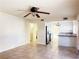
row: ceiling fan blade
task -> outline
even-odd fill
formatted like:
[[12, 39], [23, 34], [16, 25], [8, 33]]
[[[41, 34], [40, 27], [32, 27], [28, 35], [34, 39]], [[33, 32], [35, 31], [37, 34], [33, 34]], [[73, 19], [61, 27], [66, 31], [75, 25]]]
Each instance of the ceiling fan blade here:
[[35, 11], [38, 13], [49, 14], [51, 13], [39, 11]]
[[26, 17], [28, 16], [32, 13], [28, 13], [28, 14], [23, 17]]
[[36, 13], [37, 18], [39, 18], [41, 17], [37, 14]]

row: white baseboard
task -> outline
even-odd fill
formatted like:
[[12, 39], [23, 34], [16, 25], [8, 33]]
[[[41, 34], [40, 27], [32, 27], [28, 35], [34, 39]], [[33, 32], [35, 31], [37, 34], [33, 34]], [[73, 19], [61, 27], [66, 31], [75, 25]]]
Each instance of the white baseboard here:
[[45, 45], [47, 44], [38, 42], [37, 44], [40, 44]]
[[25, 43], [23, 44], [19, 44], [21, 45], [14, 46], [4, 49], [0, 50], [0, 53], [13, 49], [23, 45], [27, 45]]

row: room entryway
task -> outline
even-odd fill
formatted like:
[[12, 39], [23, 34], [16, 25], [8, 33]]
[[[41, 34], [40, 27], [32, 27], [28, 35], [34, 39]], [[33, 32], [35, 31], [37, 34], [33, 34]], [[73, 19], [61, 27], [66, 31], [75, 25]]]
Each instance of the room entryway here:
[[37, 23], [30, 23], [30, 43], [32, 44], [36, 44], [37, 42]]

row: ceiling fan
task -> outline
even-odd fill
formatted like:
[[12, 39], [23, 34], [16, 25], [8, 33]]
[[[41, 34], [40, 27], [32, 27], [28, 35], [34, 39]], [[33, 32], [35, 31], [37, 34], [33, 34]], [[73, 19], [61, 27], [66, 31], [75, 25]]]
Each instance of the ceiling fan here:
[[41, 18], [40, 17], [39, 13], [44, 14], [48, 14], [49, 15], [51, 13], [47, 12], [39, 11], [39, 8], [37, 7], [31, 7], [30, 12], [27, 14], [23, 16], [26, 17], [30, 15], [31, 14], [32, 14], [34, 18], [36, 16], [37, 18]]

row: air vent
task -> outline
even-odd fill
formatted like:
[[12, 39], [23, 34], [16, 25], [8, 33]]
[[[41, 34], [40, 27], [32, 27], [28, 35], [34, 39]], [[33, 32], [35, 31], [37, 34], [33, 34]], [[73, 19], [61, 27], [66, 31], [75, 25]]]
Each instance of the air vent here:
[[68, 20], [68, 17], [64, 17], [63, 20]]
[[41, 19], [41, 21], [44, 21], [44, 19]]

